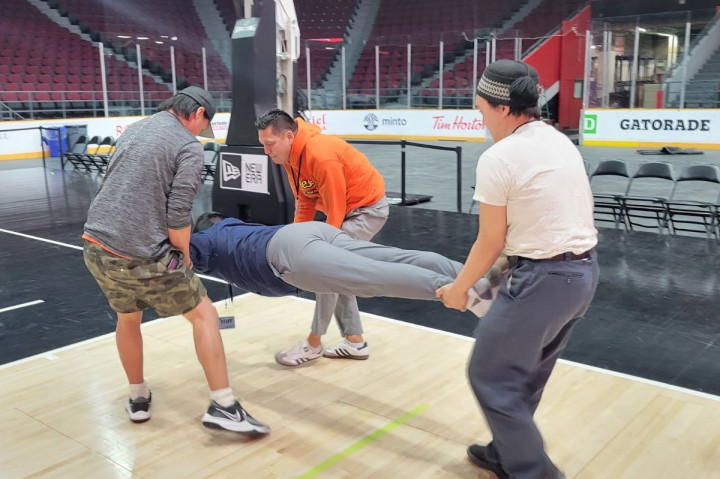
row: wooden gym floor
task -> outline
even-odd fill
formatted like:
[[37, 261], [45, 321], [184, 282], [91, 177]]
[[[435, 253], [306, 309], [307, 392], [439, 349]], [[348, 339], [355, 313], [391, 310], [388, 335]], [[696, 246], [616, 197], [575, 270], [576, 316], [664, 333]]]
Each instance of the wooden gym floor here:
[[[275, 364], [272, 354], [286, 346], [289, 337], [303, 337], [314, 304], [301, 298], [264, 298], [249, 294], [217, 305], [223, 315], [229, 306], [236, 316], [238, 328], [223, 331], [232, 384], [248, 410], [273, 428], [269, 437], [248, 441], [233, 435], [204, 428], [199, 420], [208, 404], [207, 385], [194, 353], [190, 324], [178, 317], [144, 323], [146, 376], [153, 391], [153, 418], [145, 424], [131, 424], [124, 411], [127, 389], [111, 334], [0, 366], [0, 476], [4, 478], [316, 478], [493, 478], [472, 467], [465, 459], [465, 446], [475, 441], [488, 441], [489, 433], [467, 384], [464, 367], [473, 342], [469, 338], [371, 315], [362, 317], [367, 328], [373, 331], [371, 358], [366, 361], [319, 359], [300, 368], [288, 369]], [[572, 479], [709, 478], [720, 478], [720, 398], [562, 361], [553, 374], [537, 416], [550, 455]]]

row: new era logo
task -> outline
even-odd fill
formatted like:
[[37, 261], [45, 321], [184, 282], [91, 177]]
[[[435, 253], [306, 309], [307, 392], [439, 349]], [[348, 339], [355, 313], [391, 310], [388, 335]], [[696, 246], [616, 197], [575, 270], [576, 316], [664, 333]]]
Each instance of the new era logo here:
[[[252, 153], [234, 153], [223, 151], [218, 162], [218, 178], [219, 187], [224, 190], [236, 190], [248, 193], [254, 193], [269, 194], [268, 184], [270, 174], [268, 168], [269, 158], [265, 155], [260, 155]], [[254, 147], [253, 151], [259, 150]]]
[[240, 178], [241, 174], [240, 169], [225, 160], [221, 160], [222, 170], [222, 174], [223, 182], [226, 182]]

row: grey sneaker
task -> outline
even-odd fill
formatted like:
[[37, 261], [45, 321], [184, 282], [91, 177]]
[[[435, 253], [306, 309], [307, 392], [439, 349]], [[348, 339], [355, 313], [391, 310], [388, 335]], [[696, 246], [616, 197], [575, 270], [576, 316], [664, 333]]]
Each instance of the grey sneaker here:
[[234, 405], [228, 408], [224, 408], [214, 401], [212, 401], [207, 411], [202, 418], [203, 425], [209, 428], [223, 429], [241, 434], [250, 437], [254, 437], [270, 433], [270, 427], [256, 420], [236, 401]]
[[297, 366], [321, 357], [323, 354], [323, 348], [321, 344], [319, 349], [312, 348], [306, 341], [302, 341], [293, 347], [279, 352], [275, 355], [275, 359], [279, 364], [292, 367]]

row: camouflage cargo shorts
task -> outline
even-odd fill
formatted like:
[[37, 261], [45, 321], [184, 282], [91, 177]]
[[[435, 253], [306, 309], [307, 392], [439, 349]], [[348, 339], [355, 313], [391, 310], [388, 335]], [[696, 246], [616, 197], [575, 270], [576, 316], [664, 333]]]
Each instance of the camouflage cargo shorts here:
[[171, 250], [159, 260], [134, 260], [122, 258], [111, 253], [94, 243], [85, 240], [83, 254], [86, 265], [107, 298], [112, 309], [119, 313], [130, 313], [144, 310], [149, 308], [153, 309], [162, 317], [184, 314], [195, 308], [207, 292], [199, 278], [184, 264], [181, 253], [176, 250]]

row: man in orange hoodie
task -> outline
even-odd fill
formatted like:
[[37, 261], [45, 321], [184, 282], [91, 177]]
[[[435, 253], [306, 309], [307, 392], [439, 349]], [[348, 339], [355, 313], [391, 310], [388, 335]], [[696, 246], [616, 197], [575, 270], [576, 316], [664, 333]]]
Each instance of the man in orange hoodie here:
[[[295, 120], [283, 110], [272, 110], [256, 120], [255, 125], [258, 130], [259, 140], [271, 160], [285, 168], [295, 199], [295, 223], [312, 221], [319, 210], [326, 215], [328, 224], [341, 229], [353, 238], [368, 241], [380, 230], [387, 220], [389, 209], [383, 178], [362, 153], [342, 139], [322, 134], [320, 128], [299, 118]], [[275, 360], [282, 365], [296, 366], [321, 356], [335, 358], [368, 359], [369, 349], [364, 337], [355, 296], [318, 293], [311, 332], [306, 340], [293, 347], [276, 353]], [[326, 331], [334, 312], [344, 339], [337, 345], [324, 349], [320, 338]]]

